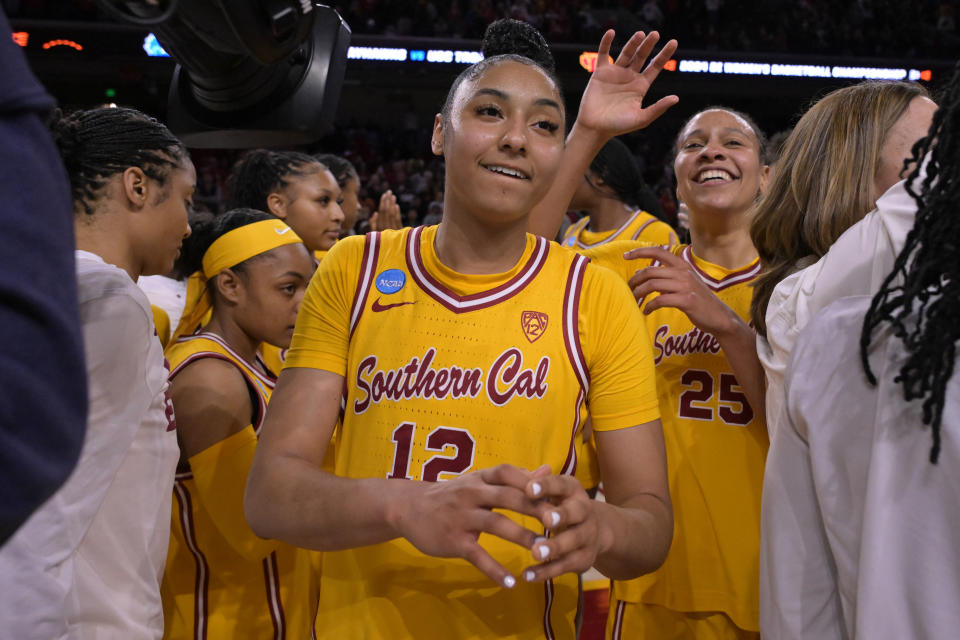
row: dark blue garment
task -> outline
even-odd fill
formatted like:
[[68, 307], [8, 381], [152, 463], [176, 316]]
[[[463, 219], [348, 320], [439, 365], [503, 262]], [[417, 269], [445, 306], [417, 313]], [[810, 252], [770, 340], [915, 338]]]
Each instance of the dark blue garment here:
[[11, 39], [11, 27], [0, 9], [0, 545], [10, 537], [20, 524], [64, 482], [76, 463], [83, 442], [87, 408], [86, 374], [77, 301], [72, 204], [68, 178], [44, 121], [55, 102], [30, 71], [22, 51]]

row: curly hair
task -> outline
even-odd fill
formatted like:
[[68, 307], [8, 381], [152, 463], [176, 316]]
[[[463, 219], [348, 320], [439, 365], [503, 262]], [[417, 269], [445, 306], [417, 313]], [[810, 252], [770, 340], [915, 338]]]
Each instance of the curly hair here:
[[[870, 383], [876, 385], [876, 379], [869, 364], [868, 353], [874, 334], [883, 325], [890, 325], [895, 337], [902, 341], [909, 355], [895, 380], [902, 385], [906, 401], [922, 399], [923, 423], [931, 426], [933, 444], [930, 453], [930, 463], [937, 463], [941, 442], [940, 428], [946, 395], [946, 387], [954, 369], [957, 343], [960, 339], [960, 220], [956, 210], [960, 195], [960, 66], [958, 63], [927, 136], [916, 143], [912, 150], [912, 161], [918, 164], [906, 182], [906, 190], [917, 202], [918, 209], [915, 222], [893, 267], [873, 299], [864, 321], [860, 343], [863, 368]], [[925, 177], [916, 192], [920, 161], [926, 157]]]

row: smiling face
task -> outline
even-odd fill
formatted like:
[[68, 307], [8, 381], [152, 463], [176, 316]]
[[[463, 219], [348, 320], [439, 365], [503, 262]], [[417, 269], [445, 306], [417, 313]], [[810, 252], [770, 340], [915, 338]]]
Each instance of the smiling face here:
[[292, 338], [298, 310], [307, 286], [315, 268], [315, 261], [302, 243], [296, 243], [282, 246], [260, 255], [244, 265], [239, 278], [240, 286], [237, 293], [237, 302], [233, 312], [235, 320], [245, 333], [258, 342], [265, 342], [281, 348], [288, 347]]
[[330, 171], [317, 164], [313, 170], [299, 175], [292, 175], [287, 178], [288, 183], [281, 191], [268, 195], [268, 205], [272, 213], [283, 220], [303, 239], [304, 243], [310, 251], [325, 251], [330, 249], [339, 238], [344, 215], [340, 206], [341, 194], [340, 188]]
[[525, 220], [531, 208], [545, 195], [558, 169], [563, 149], [564, 117], [561, 97], [553, 81], [540, 68], [507, 58], [483, 71], [479, 77], [462, 82], [453, 98], [448, 118], [438, 114], [435, 122], [432, 146], [434, 153], [444, 156], [446, 163], [445, 219], [466, 214], [495, 225], [514, 223]]
[[750, 209], [766, 183], [768, 168], [761, 164], [759, 140], [750, 125], [742, 118], [728, 111], [715, 109], [702, 112], [688, 122], [678, 139], [678, 149], [674, 165], [677, 182], [677, 197], [688, 206], [692, 218], [702, 215], [740, 214]]

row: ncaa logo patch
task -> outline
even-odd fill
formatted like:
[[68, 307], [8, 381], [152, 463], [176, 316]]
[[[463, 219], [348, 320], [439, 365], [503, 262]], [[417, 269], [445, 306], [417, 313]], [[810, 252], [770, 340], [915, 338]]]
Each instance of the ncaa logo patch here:
[[523, 311], [521, 315], [521, 327], [524, 334], [530, 343], [534, 342], [542, 336], [548, 324], [548, 317], [545, 313], [534, 311]]
[[378, 291], [383, 294], [392, 294], [398, 292], [405, 286], [406, 279], [406, 275], [401, 269], [390, 269], [384, 271], [377, 275], [375, 284]]

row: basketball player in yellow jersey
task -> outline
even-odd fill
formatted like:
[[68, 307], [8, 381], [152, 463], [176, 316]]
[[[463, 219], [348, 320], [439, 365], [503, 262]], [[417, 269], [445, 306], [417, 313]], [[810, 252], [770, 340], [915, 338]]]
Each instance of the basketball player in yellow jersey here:
[[[750, 284], [761, 268], [747, 232], [755, 201], [766, 184], [767, 168], [762, 162], [763, 135], [745, 115], [716, 107], [695, 115], [679, 133], [675, 165], [679, 195], [690, 208], [692, 245], [676, 247], [671, 251], [655, 248], [627, 250], [625, 263], [616, 264], [616, 253], [630, 248], [621, 242], [595, 256], [627, 278], [643, 307], [653, 348], [675, 518], [675, 537], [665, 565], [652, 574], [627, 582], [615, 582], [607, 629], [609, 638], [758, 638], [759, 524], [760, 492], [768, 439], [763, 418], [763, 379], [752, 330], [747, 324], [752, 291]], [[629, 259], [654, 260], [654, 265], [633, 272], [649, 263]]]
[[191, 278], [184, 315], [188, 326], [211, 310], [210, 319], [198, 333], [182, 336], [166, 349], [182, 454], [174, 488], [171, 542], [162, 588], [166, 638], [308, 638], [312, 632], [317, 600], [318, 580], [310, 551], [255, 537], [243, 517], [242, 497], [260, 426], [276, 380], [259, 360], [258, 347], [266, 340], [283, 347], [289, 343], [296, 314], [314, 263], [298, 236], [281, 221], [259, 211], [239, 209], [197, 226], [193, 241], [185, 245], [181, 260], [185, 271], [199, 267]]
[[[575, 638], [578, 600], [576, 573], [594, 565], [611, 577], [645, 573], [657, 566], [668, 545], [671, 520], [648, 343], [630, 293], [612, 274], [589, 265], [585, 259], [525, 232], [529, 210], [552, 181], [562, 153], [563, 107], [554, 78], [532, 59], [514, 55], [493, 55], [465, 71], [455, 83], [434, 128], [433, 151], [446, 157], [444, 218], [440, 226], [343, 239], [323, 261], [306, 296], [287, 363], [275, 393], [248, 483], [247, 516], [256, 533], [325, 550], [318, 626], [335, 638]], [[589, 401], [609, 502], [592, 502], [574, 477], [575, 445]], [[325, 446], [342, 405], [344, 423], [333, 475], [320, 469]], [[628, 66], [654, 46], [637, 36], [627, 44], [619, 62]]]
[[568, 208], [587, 212], [585, 216], [568, 228], [561, 244], [576, 250], [584, 250], [620, 240], [636, 240], [651, 245], [671, 246], [679, 242], [673, 229], [652, 212], [663, 212], [653, 192], [647, 187], [628, 147], [616, 137], [606, 143], [594, 159], [574, 195]]

